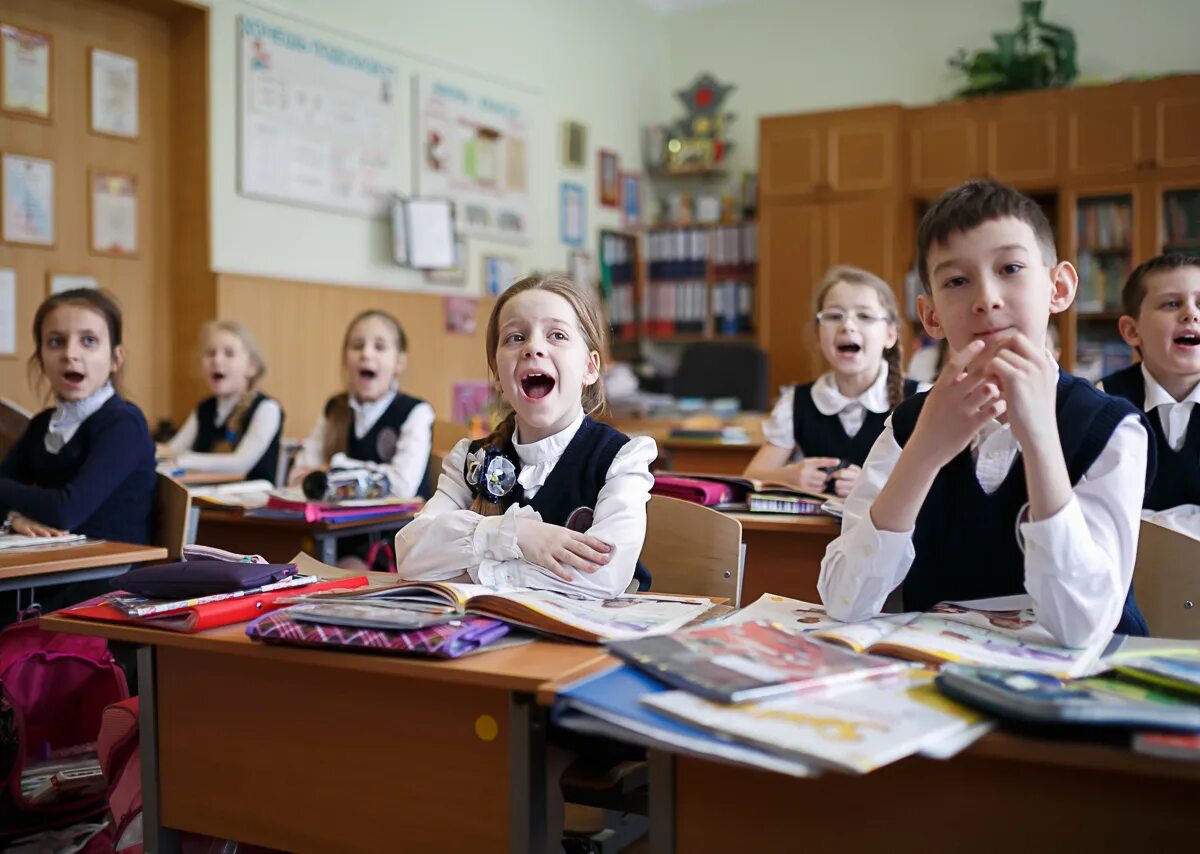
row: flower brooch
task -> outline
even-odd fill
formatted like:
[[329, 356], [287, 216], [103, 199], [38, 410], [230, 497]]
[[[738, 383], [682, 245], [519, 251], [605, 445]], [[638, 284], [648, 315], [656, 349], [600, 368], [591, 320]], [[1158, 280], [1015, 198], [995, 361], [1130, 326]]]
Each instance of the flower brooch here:
[[517, 470], [514, 464], [499, 448], [484, 446], [467, 455], [464, 474], [465, 479], [473, 494], [482, 496], [493, 503], [498, 503], [510, 494], [517, 483]]

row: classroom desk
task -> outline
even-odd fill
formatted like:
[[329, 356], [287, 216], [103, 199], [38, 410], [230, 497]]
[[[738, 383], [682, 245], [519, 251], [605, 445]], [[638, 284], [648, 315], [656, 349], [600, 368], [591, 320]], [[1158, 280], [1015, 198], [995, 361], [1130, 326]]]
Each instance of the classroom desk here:
[[273, 562], [286, 563], [301, 550], [328, 564], [337, 564], [337, 541], [344, 537], [391, 532], [401, 528], [415, 516], [414, 512], [405, 512], [352, 522], [306, 522], [301, 519], [268, 518], [248, 515], [240, 510], [201, 509], [197, 528], [196, 543], [225, 549], [239, 553], [259, 554]]
[[591, 671], [605, 654], [598, 647], [540, 641], [445, 662], [266, 645], [247, 640], [244, 623], [194, 635], [51, 616], [41, 624], [48, 630], [100, 636], [137, 644], [146, 850], [164, 854], [178, 850], [177, 830], [187, 830], [294, 852], [439, 851], [443, 850], [543, 852], [559, 841], [545, 839], [547, 717], [535, 699], [543, 684]]
[[659, 442], [660, 454], [660, 465], [655, 467], [665, 471], [698, 472], [741, 476], [761, 445], [751, 442], [720, 442], [701, 440], [668, 438]]
[[802, 850], [873, 851], [961, 850], [984, 851], [1194, 851], [1200, 823], [1200, 764], [1145, 757], [1119, 747], [1037, 740], [993, 732], [953, 759], [941, 761], [912, 756], [861, 777], [830, 772], [808, 780], [658, 751], [650, 751], [651, 852]]
[[23, 590], [53, 585], [108, 578], [122, 574], [133, 564], [167, 559], [167, 549], [157, 546], [138, 545], [109, 541], [85, 541], [74, 543], [0, 552], [0, 591]]
[[195, 472], [187, 471], [182, 474], [173, 476], [173, 479], [186, 486], [204, 486], [219, 485], [239, 482], [245, 480], [245, 476], [231, 473]]
[[727, 513], [741, 522], [743, 542], [746, 548], [741, 600], [743, 605], [749, 605], [765, 592], [818, 603], [817, 585], [820, 563], [827, 545], [840, 534], [841, 520], [830, 516], [800, 516], [739, 512]]

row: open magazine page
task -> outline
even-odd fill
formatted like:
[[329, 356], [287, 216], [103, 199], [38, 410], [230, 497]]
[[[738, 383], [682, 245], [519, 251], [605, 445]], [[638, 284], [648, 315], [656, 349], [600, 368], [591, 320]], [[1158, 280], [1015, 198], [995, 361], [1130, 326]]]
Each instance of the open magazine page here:
[[873, 652], [934, 662], [945, 661], [1041, 672], [1061, 676], [1079, 676], [1094, 672], [1097, 660], [1109, 641], [1107, 637], [1086, 650], [1060, 647], [1047, 630], [1037, 623], [1035, 613], [1029, 608], [1014, 610], [985, 610], [958, 604], [942, 603], [895, 631], [873, 647]]
[[790, 628], [811, 633], [813, 637], [839, 643], [857, 652], [862, 652], [916, 617], [916, 613], [888, 614], [856, 623], [847, 623], [830, 618], [822, 605], [771, 594], [763, 594], [759, 599], [747, 606], [721, 619], [721, 624], [735, 624], [765, 620]]
[[601, 600], [537, 589], [524, 589], [513, 592], [504, 592], [476, 597], [471, 603], [472, 610], [571, 638], [591, 642], [629, 639], [674, 631], [686, 625], [713, 607], [713, 603], [705, 598], [639, 594]]
[[890, 636], [900, 628], [909, 624], [920, 615], [915, 612], [897, 614], [887, 614], [868, 620], [855, 623], [836, 623], [832, 628], [822, 628], [811, 633], [814, 638], [839, 643], [857, 652], [863, 652]]
[[846, 771], [865, 773], [914, 753], [954, 740], [962, 747], [964, 734], [983, 720], [983, 716], [942, 696], [933, 684], [933, 673], [915, 668], [901, 675], [823, 692], [809, 692], [733, 706], [711, 702], [679, 690], [644, 699], [654, 709], [710, 731], [787, 756], [816, 761]]

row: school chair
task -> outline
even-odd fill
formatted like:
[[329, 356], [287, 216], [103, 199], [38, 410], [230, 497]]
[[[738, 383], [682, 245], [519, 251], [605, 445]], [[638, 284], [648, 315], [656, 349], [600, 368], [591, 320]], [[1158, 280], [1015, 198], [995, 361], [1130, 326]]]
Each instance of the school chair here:
[[0, 457], [4, 456], [16, 443], [24, 432], [31, 418], [30, 413], [18, 404], [5, 398], [0, 398]]
[[741, 522], [728, 515], [696, 503], [659, 495], [651, 495], [647, 507], [647, 530], [640, 560], [652, 576], [651, 590], [655, 592], [720, 597], [727, 599], [729, 605], [739, 608], [744, 560]]
[[280, 443], [280, 451], [278, 456], [274, 482], [277, 487], [283, 487], [287, 485], [287, 479], [295, 459], [302, 449], [304, 443], [298, 439], [283, 437]]
[[193, 508], [190, 492], [183, 484], [160, 472], [156, 476], [155, 517], [151, 544], [167, 548], [169, 560], [182, 561], [183, 546], [194, 542], [198, 519], [198, 508]]
[[1185, 534], [1148, 521], [1141, 521], [1138, 550], [1133, 579], [1133, 588], [1137, 602], [1146, 620], [1150, 636], [1177, 639], [1200, 639], [1200, 542]]
[[470, 429], [468, 425], [436, 418], [432, 427], [432, 448], [435, 453], [447, 454], [461, 439], [470, 438]]
[[690, 344], [684, 349], [678, 369], [670, 385], [670, 392], [677, 397], [690, 397], [708, 399], [727, 397], [737, 398], [743, 411], [765, 412], [768, 407], [768, 363], [766, 353], [755, 344], [712, 341]]

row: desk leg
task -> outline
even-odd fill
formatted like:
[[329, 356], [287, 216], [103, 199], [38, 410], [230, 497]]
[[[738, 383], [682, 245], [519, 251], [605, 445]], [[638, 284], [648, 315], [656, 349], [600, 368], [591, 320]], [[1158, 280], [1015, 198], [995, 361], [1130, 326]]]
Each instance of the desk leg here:
[[676, 848], [675, 835], [675, 760], [673, 754], [664, 751], [648, 750], [649, 776], [650, 849], [653, 854], [673, 854]]
[[155, 664], [155, 647], [146, 645], [137, 649], [137, 664], [139, 695], [139, 740], [141, 756], [141, 779], [143, 795], [143, 820], [144, 850], [150, 854], [176, 854], [180, 850], [178, 834], [162, 826], [159, 781], [157, 709]]
[[328, 534], [313, 534], [317, 549], [319, 559], [326, 564], [332, 566], [337, 566], [337, 536]]
[[510, 760], [510, 851], [519, 854], [551, 851], [547, 834], [547, 762], [547, 711], [538, 706], [533, 696], [513, 694], [510, 700], [509, 744]]

